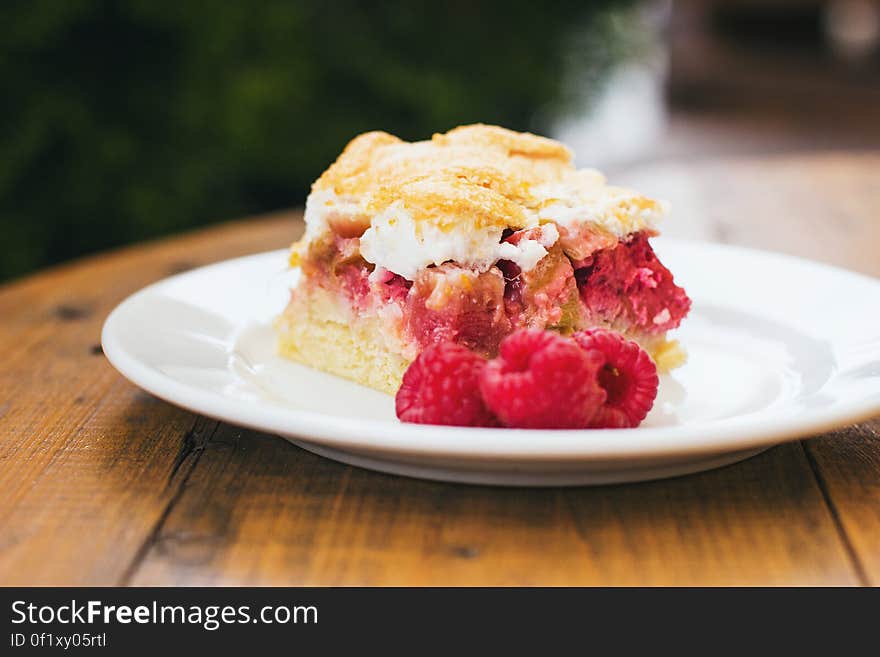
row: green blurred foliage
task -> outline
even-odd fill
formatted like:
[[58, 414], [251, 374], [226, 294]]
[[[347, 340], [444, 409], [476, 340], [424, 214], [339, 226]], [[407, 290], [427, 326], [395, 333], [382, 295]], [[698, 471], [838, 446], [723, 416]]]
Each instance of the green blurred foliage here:
[[[169, 1], [8, 0], [0, 6], [0, 231], [0, 280], [84, 253], [205, 223], [302, 203], [310, 184], [355, 133], [382, 128], [407, 139], [422, 138], [459, 124], [480, 121], [542, 131], [565, 95], [563, 70], [573, 56], [587, 60], [592, 70], [604, 70], [616, 54], [614, 42], [602, 47], [602, 12], [629, 2], [395, 2]], [[586, 32], [589, 52], [571, 49]]]

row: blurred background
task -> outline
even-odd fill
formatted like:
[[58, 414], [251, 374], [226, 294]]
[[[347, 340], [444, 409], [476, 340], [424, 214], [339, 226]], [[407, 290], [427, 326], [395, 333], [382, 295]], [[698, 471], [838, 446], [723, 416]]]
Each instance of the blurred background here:
[[880, 0], [691, 0], [515, 2], [476, 1], [360, 3], [356, 2], [97, 0], [7, 0], [0, 5], [0, 281], [91, 252], [218, 222], [302, 204], [310, 185], [354, 134], [379, 128], [409, 139], [425, 138], [459, 124], [479, 121], [543, 133], [565, 140], [576, 149], [580, 166], [596, 166], [624, 182], [647, 163], [822, 149], [880, 148]]

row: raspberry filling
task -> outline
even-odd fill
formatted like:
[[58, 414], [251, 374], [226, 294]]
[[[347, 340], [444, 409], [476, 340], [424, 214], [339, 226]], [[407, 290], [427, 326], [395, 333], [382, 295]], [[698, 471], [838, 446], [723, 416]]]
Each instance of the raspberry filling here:
[[536, 327], [543, 328], [549, 327], [567, 331], [576, 326], [580, 309], [577, 287], [571, 262], [558, 247], [552, 247], [546, 256], [530, 271], [523, 272], [516, 264], [508, 261], [499, 261], [498, 266], [505, 278], [505, 310], [514, 328]]
[[403, 318], [406, 336], [422, 348], [446, 341], [452, 341], [463, 345], [485, 357], [494, 356], [503, 337], [511, 332], [511, 324], [505, 312], [504, 299], [505, 282], [501, 273], [496, 267], [480, 274], [449, 263], [437, 267], [430, 267], [419, 274], [404, 303]]
[[[339, 291], [358, 314], [374, 312], [381, 306], [396, 306], [397, 328], [405, 343], [413, 346], [407, 356], [412, 358], [429, 346], [449, 341], [463, 345], [485, 357], [495, 357], [502, 339], [518, 328], [552, 328], [566, 333], [592, 326], [607, 326], [633, 334], [655, 335], [677, 327], [689, 311], [691, 303], [684, 290], [675, 284], [671, 273], [660, 263], [648, 242], [649, 233], [644, 232], [576, 261], [562, 243], [554, 244], [532, 270], [524, 271], [510, 261], [501, 260], [486, 272], [478, 272], [450, 262], [424, 269], [413, 282], [383, 269], [376, 270], [360, 256], [359, 238], [335, 235], [312, 245], [303, 263], [307, 283]], [[504, 237], [515, 244], [525, 231]], [[608, 379], [609, 391], [613, 395], [613, 381]]]
[[655, 334], [676, 328], [689, 311], [691, 302], [683, 289], [674, 283], [672, 274], [660, 263], [648, 242], [648, 234], [638, 233], [631, 239], [612, 248], [600, 250], [579, 263], [574, 273], [582, 302], [590, 320], [628, 328], [633, 327], [644, 333]]

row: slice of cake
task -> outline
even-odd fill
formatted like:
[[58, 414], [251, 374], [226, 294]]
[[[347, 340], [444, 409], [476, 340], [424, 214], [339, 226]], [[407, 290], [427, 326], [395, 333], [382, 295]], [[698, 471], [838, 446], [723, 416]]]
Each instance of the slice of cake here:
[[550, 139], [487, 125], [462, 126], [426, 141], [409, 143], [383, 132], [364, 133], [351, 141], [334, 164], [315, 182], [305, 208], [306, 235], [292, 247], [290, 262], [303, 273], [278, 324], [280, 353], [300, 362], [394, 394], [407, 366], [426, 346], [445, 341], [460, 343], [487, 357], [495, 356], [501, 339], [521, 327], [554, 329], [564, 334], [591, 327], [608, 327], [640, 343], [663, 372], [683, 362], [684, 352], [665, 336], [687, 315], [691, 300], [653, 253], [649, 240], [665, 210], [664, 204], [626, 189], [609, 186], [598, 171], [574, 169], [568, 148]]

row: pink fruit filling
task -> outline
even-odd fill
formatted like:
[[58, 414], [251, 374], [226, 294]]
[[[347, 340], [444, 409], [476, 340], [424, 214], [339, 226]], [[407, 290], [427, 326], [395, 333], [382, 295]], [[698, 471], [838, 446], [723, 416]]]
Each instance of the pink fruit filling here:
[[524, 272], [514, 263], [507, 261], [501, 261], [497, 264], [505, 276], [505, 309], [514, 328], [540, 328], [553, 327], [566, 331], [576, 326], [580, 312], [577, 287], [571, 262], [562, 252], [559, 247], [553, 247], [543, 259], [532, 270]]
[[504, 297], [505, 282], [500, 270], [494, 267], [482, 274], [463, 269], [451, 263], [446, 263], [438, 267], [430, 267], [419, 274], [405, 301], [402, 317], [408, 341], [417, 343], [422, 349], [433, 344], [449, 341], [457, 342], [486, 357], [492, 357], [496, 354], [500, 341], [511, 332], [511, 324], [505, 312]]
[[[671, 274], [658, 260], [648, 242], [649, 233], [638, 233], [624, 241], [614, 243], [613, 238], [591, 243], [592, 251], [573, 247], [573, 235], [567, 232], [530, 271], [523, 271], [512, 262], [502, 260], [486, 272], [477, 272], [450, 262], [424, 269], [413, 282], [386, 270], [376, 269], [359, 255], [359, 238], [346, 236], [334, 234], [312, 244], [303, 262], [306, 284], [337, 291], [359, 315], [375, 313], [382, 307], [396, 307], [395, 312], [381, 314], [392, 324], [388, 325], [408, 346], [406, 356], [412, 358], [430, 345], [449, 341], [462, 344], [486, 357], [495, 357], [502, 339], [518, 328], [551, 328], [566, 333], [596, 326], [611, 327], [631, 335], [657, 335], [678, 326], [692, 304], [683, 289], [675, 284]], [[511, 243], [540, 237], [540, 229], [530, 229], [505, 236]]]
[[578, 264], [575, 274], [583, 306], [589, 320], [615, 326], [636, 328], [640, 333], [655, 334], [676, 328], [689, 311], [691, 302], [684, 290], [675, 284], [671, 272], [659, 262], [644, 233], [638, 233], [631, 239], [612, 248], [599, 251]]

